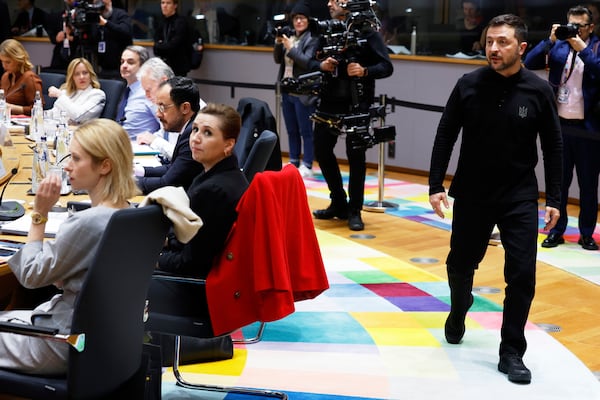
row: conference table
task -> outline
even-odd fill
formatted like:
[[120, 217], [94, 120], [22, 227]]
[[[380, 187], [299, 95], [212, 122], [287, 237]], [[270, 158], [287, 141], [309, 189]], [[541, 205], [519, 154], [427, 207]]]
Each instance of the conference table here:
[[[0, 193], [4, 190], [3, 201], [12, 200], [18, 201], [24, 206], [26, 215], [32, 211], [34, 196], [28, 192], [31, 188], [31, 181], [34, 143], [24, 133], [23, 129], [14, 126], [10, 131], [10, 141], [13, 145], [6, 144], [0, 147], [2, 151], [1, 157], [4, 173], [0, 178]], [[11, 294], [19, 285], [4, 259], [0, 257], [0, 310], [10, 306]], [[61, 211], [66, 212], [67, 203], [71, 201], [82, 202], [90, 201], [88, 194], [76, 194], [70, 191], [60, 197], [53, 211]], [[0, 231], [0, 240], [10, 241], [25, 242], [27, 237], [23, 235], [6, 234]], [[134, 202], [139, 202], [144, 198], [141, 196], [130, 199]], [[149, 152], [142, 158], [154, 158]], [[18, 169], [16, 174], [12, 174], [14, 168]], [[52, 155], [49, 160], [55, 160]]]

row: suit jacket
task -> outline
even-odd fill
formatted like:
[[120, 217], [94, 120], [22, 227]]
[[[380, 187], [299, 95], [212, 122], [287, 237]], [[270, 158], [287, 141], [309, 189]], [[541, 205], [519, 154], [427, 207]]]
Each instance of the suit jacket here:
[[180, 134], [174, 149], [172, 158], [169, 164], [156, 167], [145, 167], [145, 177], [139, 177], [137, 181], [138, 185], [145, 195], [156, 189], [165, 186], [182, 186], [186, 191], [194, 179], [198, 175], [203, 171], [203, 166], [192, 158], [192, 153], [189, 144], [189, 140], [192, 129], [192, 123], [195, 117], [195, 114], [188, 122], [181, 135]]
[[155, 32], [153, 50], [155, 55], [162, 58], [173, 70], [176, 76], [185, 76], [190, 70], [190, 63], [191, 43], [192, 39], [190, 30], [188, 28], [186, 17], [176, 14], [167, 18], [162, 17]]
[[39, 25], [45, 26], [46, 22], [47, 14], [44, 10], [34, 6], [31, 21], [29, 19], [29, 14], [27, 11], [23, 11], [18, 14], [12, 26], [13, 29], [17, 28], [18, 30], [17, 34], [20, 34], [26, 32]]
[[256, 321], [268, 322], [282, 318], [295, 311], [294, 301], [314, 298], [329, 287], [307, 199], [305, 186], [296, 167], [288, 165], [281, 171], [268, 171], [257, 174], [237, 205], [238, 218], [231, 231], [224, 249], [207, 277], [206, 294], [213, 331], [215, 335], [224, 334]]
[[237, 110], [240, 114], [242, 119], [242, 124], [239, 137], [235, 145], [234, 150], [240, 165], [244, 165], [246, 159], [255, 142], [264, 130], [270, 130], [278, 135], [276, 146], [264, 170], [280, 171], [282, 167], [282, 162], [279, 135], [277, 131], [275, 119], [267, 103], [261, 100], [254, 98], [241, 98], [238, 104]]
[[[31, 111], [35, 98], [35, 92], [38, 91], [42, 94], [42, 83], [41, 78], [32, 71], [26, 71], [25, 73], [16, 75], [14, 84], [11, 86], [11, 81], [12, 73], [6, 72], [2, 75], [0, 86], [3, 90], [4, 88], [7, 103], [9, 103], [23, 106], [23, 113], [26, 115], [31, 115]], [[44, 103], [44, 99], [41, 95], [42, 103]]]
[[203, 225], [193, 238], [186, 244], [182, 244], [170, 233], [169, 238], [169, 245], [161, 254], [159, 261], [159, 269], [182, 276], [189, 276], [199, 278], [206, 278], [214, 262], [215, 255], [220, 254], [230, 230], [237, 217], [236, 207], [240, 198], [248, 186], [248, 182], [238, 166], [235, 156], [229, 156], [218, 163], [208, 171], [200, 174], [193, 181], [187, 192], [190, 202], [190, 208], [202, 219]]

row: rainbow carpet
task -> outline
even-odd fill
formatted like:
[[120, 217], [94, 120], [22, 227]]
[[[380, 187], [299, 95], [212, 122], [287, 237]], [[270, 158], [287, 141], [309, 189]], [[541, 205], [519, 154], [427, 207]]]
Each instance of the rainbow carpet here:
[[[462, 345], [449, 345], [444, 341], [443, 326], [449, 307], [449, 289], [445, 281], [405, 262], [344, 238], [318, 230], [318, 236], [331, 288], [315, 299], [297, 303], [295, 313], [279, 321], [267, 324], [262, 342], [249, 345], [236, 345], [234, 359], [184, 367], [184, 375], [191, 382], [267, 388], [286, 392], [291, 400], [398, 399], [422, 400], [441, 399], [523, 399], [532, 400], [573, 399], [600, 400], [600, 382], [575, 356], [548, 334], [530, 323], [527, 327], [528, 350], [524, 360], [534, 373], [531, 385], [514, 385], [497, 371], [499, 332], [501, 317], [500, 307], [478, 295], [466, 321], [467, 331]], [[247, 399], [247, 396], [219, 394], [177, 387], [170, 369], [163, 374], [163, 399]], [[253, 335], [256, 329], [252, 325], [239, 334]]]
[[[390, 179], [384, 179], [384, 201], [396, 203], [399, 208], [386, 210], [388, 214], [442, 229], [451, 230], [451, 208], [446, 213], [446, 219], [441, 219], [432, 212], [428, 199], [428, 187], [424, 185]], [[570, 216], [568, 222], [568, 226], [564, 236], [566, 243], [556, 248], [550, 249], [539, 247], [538, 252], [538, 260], [571, 273], [596, 284], [600, 284], [600, 251], [590, 251], [582, 249], [577, 243], [579, 236], [577, 225], [577, 218]], [[314, 178], [305, 179], [308, 195], [328, 199], [329, 193], [321, 174], [316, 173]], [[365, 201], [379, 201], [378, 180], [376, 176], [369, 175], [366, 180], [365, 187]], [[540, 233], [538, 240], [540, 244], [548, 236], [542, 229], [544, 225], [542, 211], [540, 211]], [[600, 228], [597, 226], [594, 237], [600, 243]], [[347, 185], [348, 174], [344, 172], [343, 177]]]

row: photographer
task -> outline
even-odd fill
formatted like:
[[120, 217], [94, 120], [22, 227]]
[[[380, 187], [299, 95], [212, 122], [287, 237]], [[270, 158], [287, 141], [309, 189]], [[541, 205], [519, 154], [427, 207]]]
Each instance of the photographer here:
[[[329, 114], [346, 115], [360, 113], [368, 113], [375, 94], [375, 80], [391, 76], [393, 69], [384, 41], [375, 29], [361, 29], [360, 39], [365, 43], [361, 45], [353, 46], [352, 52], [342, 51], [340, 55], [352, 55], [348, 58], [328, 56], [323, 60], [311, 60], [311, 70], [319, 70], [325, 72], [324, 83], [320, 93], [320, 101], [316, 111]], [[347, 134], [345, 140], [350, 173], [348, 189], [349, 195], [349, 204], [347, 201], [340, 171], [334, 151], [340, 130], [322, 122], [315, 122], [314, 134], [315, 155], [330, 191], [331, 204], [327, 208], [313, 211], [314, 217], [318, 219], [348, 219], [348, 225], [351, 230], [359, 231], [365, 228], [360, 214], [364, 201], [364, 185], [366, 170], [366, 146], [356, 146], [354, 135]], [[342, 21], [346, 22], [351, 12], [346, 8], [354, 1], [348, 0], [328, 0], [328, 6], [331, 17], [338, 21], [329, 21], [330, 23]]]
[[600, 58], [599, 53], [600, 41], [594, 33], [591, 11], [582, 6], [577, 6], [570, 9], [567, 14], [568, 25], [553, 24], [548, 40], [544, 40], [529, 52], [524, 61], [525, 66], [530, 69], [549, 69], [548, 78], [555, 92], [564, 148], [563, 163], [563, 181], [561, 189], [560, 217], [557, 224], [542, 243], [542, 247], [552, 248], [564, 243], [563, 235], [567, 225], [567, 203], [570, 185], [573, 179], [573, 169], [575, 168], [580, 189], [579, 238], [578, 242], [585, 250], [597, 250], [598, 246], [592, 236], [597, 223], [598, 201], [598, 178], [600, 171], [600, 141], [597, 137], [600, 124], [594, 109], [598, 101], [600, 80]]
[[[293, 31], [289, 33], [289, 25], [277, 30], [274, 50], [273, 52], [275, 63], [280, 64], [278, 80], [295, 78], [308, 72], [308, 64], [315, 54], [318, 44], [318, 38], [313, 36], [309, 29], [309, 21], [310, 11], [308, 7], [302, 3], [298, 3], [291, 11], [290, 18], [294, 27]], [[312, 167], [314, 155], [313, 134], [313, 129], [310, 117], [315, 110], [316, 95], [298, 94], [285, 90], [282, 84], [282, 97], [281, 106], [289, 141], [289, 162], [299, 168], [302, 177], [309, 177], [313, 176]], [[302, 163], [300, 163], [301, 146], [303, 143], [304, 149]]]

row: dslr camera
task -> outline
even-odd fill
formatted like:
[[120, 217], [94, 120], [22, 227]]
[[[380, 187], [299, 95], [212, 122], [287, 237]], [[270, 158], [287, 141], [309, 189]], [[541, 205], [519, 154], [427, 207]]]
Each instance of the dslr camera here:
[[555, 31], [555, 35], [557, 39], [561, 40], [565, 40], [569, 38], [575, 37], [578, 35], [580, 26], [579, 24], [574, 24], [568, 23], [570, 24], [562, 25], [558, 26]]
[[82, 30], [88, 26], [99, 22], [100, 15], [101, 15], [105, 8], [104, 3], [95, 4], [86, 0], [75, 3], [76, 4], [71, 10], [67, 10], [67, 24], [77, 29]]
[[277, 14], [272, 19], [272, 25], [270, 33], [276, 37], [281, 37], [284, 35], [288, 37], [295, 35], [295, 30], [290, 26], [285, 14]]

